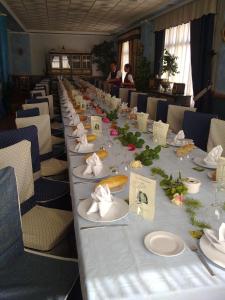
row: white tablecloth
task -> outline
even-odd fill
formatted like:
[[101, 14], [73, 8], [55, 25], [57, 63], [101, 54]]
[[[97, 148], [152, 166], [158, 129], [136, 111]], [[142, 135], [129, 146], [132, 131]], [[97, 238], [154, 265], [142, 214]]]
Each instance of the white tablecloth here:
[[[79, 183], [83, 181], [71, 175], [73, 168], [84, 162], [84, 156], [71, 153], [68, 149], [75, 142], [66, 135], [71, 132], [71, 128], [65, 126], [65, 139], [67, 144], [71, 193], [75, 225], [76, 238], [78, 250], [82, 291], [84, 299], [93, 300], [117, 300], [121, 299], [132, 300], [152, 299], [163, 300], [197, 300], [201, 299], [208, 300], [225, 299], [225, 271], [208, 262], [217, 276], [211, 277], [195, 254], [188, 248], [197, 242], [191, 237], [188, 231], [193, 229], [183, 208], [178, 207], [171, 203], [157, 183], [156, 202], [156, 209], [154, 221], [150, 222], [132, 213], [116, 223], [120, 224], [127, 223], [127, 227], [109, 227], [87, 230], [79, 230], [83, 226], [90, 226], [95, 224], [82, 219], [77, 213], [77, 209], [80, 199], [89, 197], [94, 188], [96, 183]], [[162, 149], [159, 160], [154, 161], [153, 166], [158, 166], [164, 169], [169, 174], [178, 175], [179, 169], [183, 176], [190, 176], [200, 179], [202, 183], [201, 192], [193, 197], [199, 199], [206, 205], [214, 201], [215, 187], [207, 177], [207, 172], [197, 172], [192, 169], [194, 165], [190, 158], [180, 161], [176, 156], [172, 147]], [[186, 249], [181, 255], [170, 258], [157, 256], [147, 251], [144, 245], [144, 238], [147, 233], [158, 230], [163, 230], [172, 232], [179, 235], [186, 242]], [[120, 157], [127, 156], [125, 160], [133, 158], [133, 153], [125, 150], [117, 140], [109, 150], [109, 156], [104, 162], [111, 166], [124, 164]], [[151, 177], [150, 167], [132, 170], [133, 171]], [[205, 156], [204, 152], [196, 148], [190, 156]], [[128, 186], [118, 195], [124, 199], [128, 198]], [[147, 144], [153, 146], [151, 139], [151, 134], [143, 134]], [[95, 142], [101, 145], [106, 141], [105, 137]], [[120, 125], [126, 120], [119, 120]], [[65, 124], [69, 121], [64, 117]]]

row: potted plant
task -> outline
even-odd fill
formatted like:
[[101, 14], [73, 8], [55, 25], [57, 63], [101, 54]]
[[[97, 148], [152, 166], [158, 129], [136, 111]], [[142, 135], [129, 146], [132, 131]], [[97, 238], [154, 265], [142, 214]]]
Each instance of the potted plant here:
[[161, 85], [165, 90], [165, 92], [168, 88], [170, 84], [169, 81], [169, 79], [171, 75], [173, 76], [178, 73], [179, 73], [178, 68], [177, 59], [178, 57], [169, 53], [170, 52], [166, 49], [164, 49], [163, 62], [162, 70], [162, 74], [166, 73], [167, 75], [167, 80], [162, 81]]
[[93, 56], [93, 62], [97, 64], [99, 72], [100, 70], [105, 78], [106, 77], [107, 77], [109, 70], [110, 63], [115, 60], [116, 54], [114, 47], [114, 42], [112, 41], [105, 41], [100, 44], [94, 46], [91, 52]]
[[149, 80], [151, 76], [151, 73], [150, 62], [143, 54], [143, 46], [140, 46], [138, 53], [137, 60], [135, 76], [135, 86], [137, 90], [137, 91], [144, 92], [148, 90], [149, 84]]

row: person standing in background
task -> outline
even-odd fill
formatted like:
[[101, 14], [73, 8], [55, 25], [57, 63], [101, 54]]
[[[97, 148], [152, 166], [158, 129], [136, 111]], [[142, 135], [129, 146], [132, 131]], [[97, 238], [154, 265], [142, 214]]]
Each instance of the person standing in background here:
[[111, 70], [109, 74], [105, 83], [105, 85], [104, 89], [106, 92], [110, 92], [113, 85], [114, 86], [120, 87], [122, 83], [122, 72], [117, 68], [117, 64], [114, 60], [110, 65], [110, 70]]
[[124, 66], [124, 70], [126, 73], [126, 75], [124, 79], [123, 86], [123, 87], [134, 88], [134, 82], [132, 72], [132, 68], [130, 64], [125, 64]]

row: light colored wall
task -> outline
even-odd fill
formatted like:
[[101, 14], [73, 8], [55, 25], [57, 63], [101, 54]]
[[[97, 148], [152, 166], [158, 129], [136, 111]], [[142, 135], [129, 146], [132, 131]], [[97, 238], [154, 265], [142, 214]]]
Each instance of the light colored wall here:
[[[93, 46], [102, 42], [105, 40], [111, 40], [110, 36], [96, 35], [84, 35], [62, 34], [55, 34], [35, 33], [30, 34], [31, 56], [31, 65], [32, 75], [40, 75], [44, 73], [46, 69], [46, 56], [49, 50], [56, 49], [54, 50], [60, 49], [64, 46], [65, 50], [73, 50], [76, 52], [91, 52]], [[101, 75], [97, 70], [96, 65], [93, 65], [93, 76]]]

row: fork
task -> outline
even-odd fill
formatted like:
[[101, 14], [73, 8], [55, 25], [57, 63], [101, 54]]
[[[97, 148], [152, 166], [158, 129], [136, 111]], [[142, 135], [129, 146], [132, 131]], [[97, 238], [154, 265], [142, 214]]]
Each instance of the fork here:
[[215, 274], [211, 268], [208, 264], [204, 256], [203, 255], [196, 246], [192, 246], [190, 247], [191, 251], [192, 251], [196, 253], [199, 259], [206, 269], [211, 276], [215, 276]]

